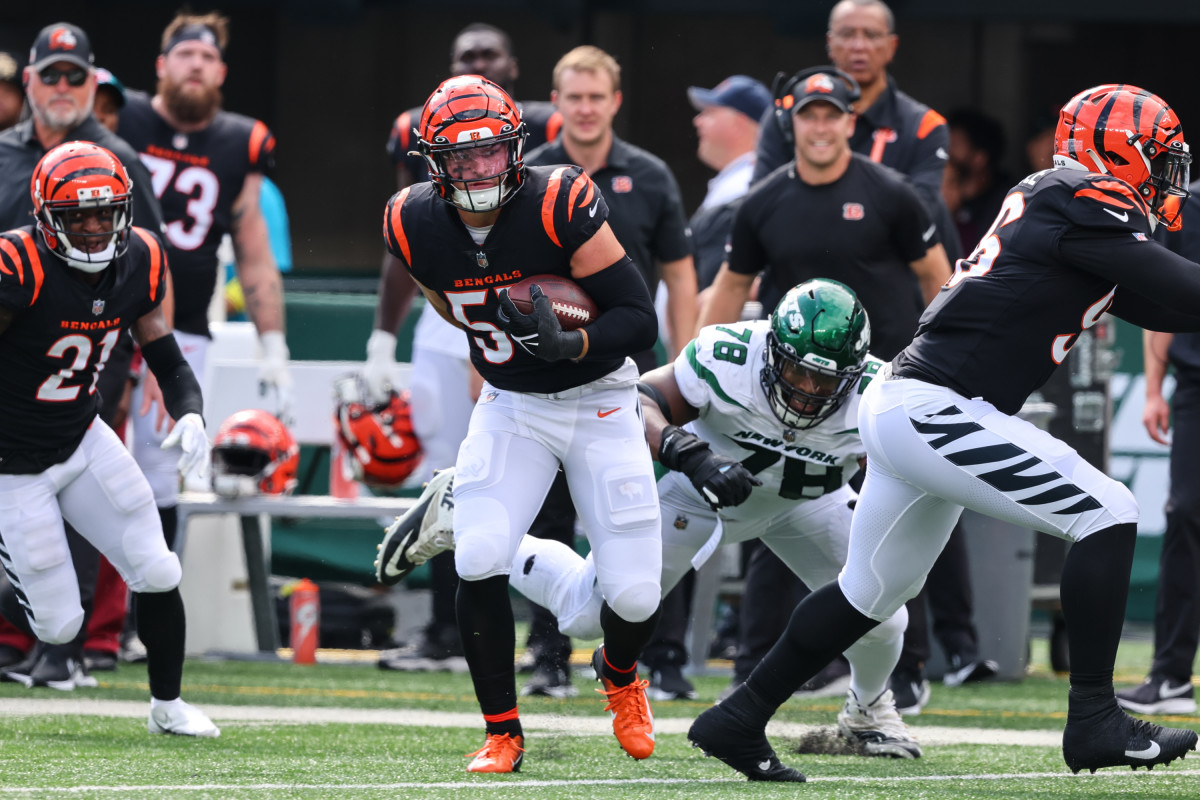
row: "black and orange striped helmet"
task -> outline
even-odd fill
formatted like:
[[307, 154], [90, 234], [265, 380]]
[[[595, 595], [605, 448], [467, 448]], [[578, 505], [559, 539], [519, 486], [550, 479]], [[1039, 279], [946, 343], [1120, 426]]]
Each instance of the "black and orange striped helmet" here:
[[215, 493], [224, 496], [237, 496], [257, 494], [290, 494], [297, 484], [297, 475], [299, 460], [299, 447], [290, 431], [280, 420], [265, 410], [248, 409], [234, 413], [221, 424], [214, 438], [212, 448], [212, 480]]
[[1055, 166], [1081, 166], [1089, 171], [1111, 175], [1126, 182], [1140, 194], [1158, 219], [1171, 230], [1180, 229], [1182, 207], [1188, 195], [1190, 155], [1178, 117], [1162, 98], [1146, 90], [1127, 84], [1108, 84], [1085, 89], [1063, 106], [1055, 135]]
[[515, 102], [500, 86], [478, 75], [463, 75], [446, 80], [431, 94], [422, 110], [418, 126], [414, 130], [419, 140], [417, 153], [425, 158], [429, 166], [430, 180], [437, 188], [442, 199], [460, 209], [471, 212], [491, 211], [509, 201], [522, 185], [524, 176], [523, 147], [527, 131]]
[[[102, 270], [126, 249], [132, 224], [132, 183], [125, 167], [112, 152], [94, 143], [75, 141], [56, 146], [45, 154], [35, 167], [31, 181], [31, 192], [37, 224], [47, 247], [71, 266], [93, 273]], [[98, 209], [97, 222], [90, 232], [80, 228], [80, 216], [91, 209]], [[71, 225], [81, 229], [72, 233]]]

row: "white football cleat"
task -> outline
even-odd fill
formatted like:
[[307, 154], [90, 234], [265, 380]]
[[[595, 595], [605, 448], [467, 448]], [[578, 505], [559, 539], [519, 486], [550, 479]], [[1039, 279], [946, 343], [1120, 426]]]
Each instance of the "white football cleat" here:
[[153, 734], [171, 734], [210, 738], [220, 737], [220, 730], [202, 711], [180, 699], [172, 701], [160, 701], [152, 699], [147, 731]]
[[377, 549], [379, 554], [375, 562], [377, 578], [381, 584], [390, 586], [396, 584], [416, 568], [438, 554], [454, 547], [453, 528], [453, 480], [455, 471], [453, 467], [437, 472], [427, 484], [414, 506], [386, 529], [384, 537]]
[[868, 755], [912, 759], [921, 757], [922, 749], [897, 711], [891, 689], [885, 691], [871, 703], [864, 705], [858, 699], [853, 690], [848, 690], [845, 705], [838, 715], [838, 728], [841, 735], [852, 742], [859, 742]]

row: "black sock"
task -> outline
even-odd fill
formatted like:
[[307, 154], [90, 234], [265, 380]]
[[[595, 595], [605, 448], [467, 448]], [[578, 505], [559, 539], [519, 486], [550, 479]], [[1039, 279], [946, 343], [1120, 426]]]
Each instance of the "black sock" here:
[[157, 508], [159, 514], [164, 536], [168, 549], [173, 550], [176, 538], [178, 525], [177, 506], [175, 506]]
[[184, 608], [180, 591], [176, 588], [166, 592], [156, 593], [134, 593], [133, 600], [139, 635], [146, 648], [148, 677], [152, 696], [160, 700], [174, 700], [180, 696], [186, 629]]
[[1098, 531], [1073, 544], [1068, 551], [1061, 578], [1061, 603], [1067, 628], [1070, 663], [1070, 683], [1076, 694], [1083, 697], [1112, 692], [1114, 663], [1125, 617], [1130, 574], [1136, 538], [1136, 524], [1126, 523]]
[[653, 635], [656, 628], [661, 606], [648, 619], [641, 622], [631, 622], [623, 619], [604, 602], [602, 606], [600, 616], [601, 626], [604, 632], [603, 656], [604, 660], [604, 677], [616, 686], [627, 686], [637, 678], [637, 660], [642, 650]]
[[[773, 711], [785, 702], [804, 682], [815, 675], [848, 647], [880, 623], [858, 612], [846, 599], [838, 584], [834, 581], [808, 595], [795, 609], [782, 636], [750, 674], [745, 685]], [[765, 725], [769, 712], [761, 721]]]
[[509, 596], [507, 574], [475, 581], [459, 580], [456, 613], [465, 656], [470, 670], [477, 698], [490, 733], [521, 733], [517, 710], [514, 661], [515, 637], [513, 614]]

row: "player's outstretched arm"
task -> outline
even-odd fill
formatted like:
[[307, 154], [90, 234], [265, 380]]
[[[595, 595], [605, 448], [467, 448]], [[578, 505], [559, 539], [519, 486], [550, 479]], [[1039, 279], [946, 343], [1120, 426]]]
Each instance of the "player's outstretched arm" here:
[[652, 453], [659, 453], [663, 431], [670, 425], [682, 425], [698, 418], [699, 412], [684, 399], [676, 381], [673, 362], [642, 374], [638, 386], [646, 430], [646, 437]]

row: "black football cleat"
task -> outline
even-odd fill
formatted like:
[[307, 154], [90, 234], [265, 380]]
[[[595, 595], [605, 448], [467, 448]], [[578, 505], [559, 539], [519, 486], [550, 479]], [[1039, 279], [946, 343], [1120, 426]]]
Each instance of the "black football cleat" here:
[[1079, 700], [1072, 690], [1069, 705], [1068, 719], [1063, 733], [1063, 758], [1074, 774], [1085, 768], [1093, 773], [1098, 769], [1115, 766], [1145, 767], [1150, 770], [1156, 765], [1169, 763], [1196, 748], [1198, 736], [1193, 730], [1167, 728], [1129, 716], [1119, 708], [1112, 694]]
[[694, 747], [700, 748], [706, 756], [714, 757], [746, 776], [751, 781], [794, 782], [805, 782], [806, 778], [802, 773], [781, 763], [762, 731], [753, 731], [744, 725], [721, 703], [700, 714], [688, 731], [688, 738]]

